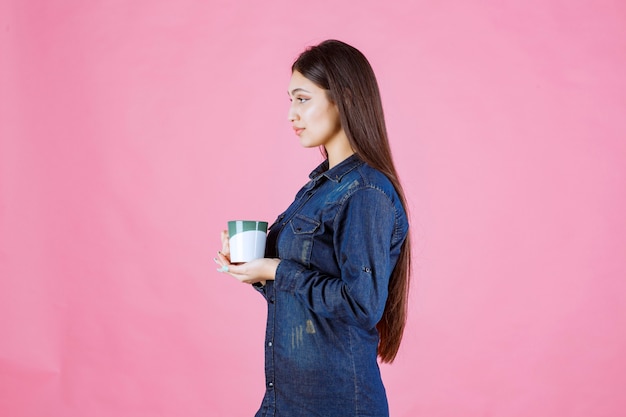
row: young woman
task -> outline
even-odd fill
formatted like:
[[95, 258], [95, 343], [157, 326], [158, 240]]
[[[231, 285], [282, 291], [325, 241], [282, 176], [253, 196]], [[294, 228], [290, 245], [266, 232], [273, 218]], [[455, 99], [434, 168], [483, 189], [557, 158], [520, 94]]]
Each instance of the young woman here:
[[265, 348], [266, 393], [256, 416], [311, 417], [388, 416], [388, 404], [377, 361], [392, 362], [396, 356], [405, 326], [410, 266], [410, 249], [406, 202], [391, 156], [378, 86], [370, 64], [358, 50], [340, 41], [328, 40], [303, 52], [293, 65], [288, 91], [291, 103], [288, 118], [303, 147], [320, 147], [327, 159], [310, 174], [310, 180], [297, 194], [294, 202], [275, 220], [268, 233], [265, 258], [238, 265], [230, 264], [227, 231], [222, 232], [222, 250], [215, 260], [222, 267], [217, 269], [254, 286], [268, 301]]

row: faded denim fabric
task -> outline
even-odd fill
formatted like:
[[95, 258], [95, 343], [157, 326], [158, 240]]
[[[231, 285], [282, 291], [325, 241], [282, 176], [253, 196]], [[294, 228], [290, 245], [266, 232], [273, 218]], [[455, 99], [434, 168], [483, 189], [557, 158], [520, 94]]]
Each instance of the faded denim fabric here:
[[408, 230], [407, 217], [393, 186], [385, 176], [353, 155], [329, 170], [327, 160], [311, 173], [310, 180], [297, 194], [295, 200], [270, 228], [267, 241], [266, 257], [281, 258], [274, 281], [255, 288], [264, 295], [268, 303], [265, 352], [266, 393], [256, 417], [342, 417], [359, 416], [388, 417], [387, 400], [377, 361], [378, 333], [375, 326], [382, 316], [387, 298], [389, 277], [395, 265]]

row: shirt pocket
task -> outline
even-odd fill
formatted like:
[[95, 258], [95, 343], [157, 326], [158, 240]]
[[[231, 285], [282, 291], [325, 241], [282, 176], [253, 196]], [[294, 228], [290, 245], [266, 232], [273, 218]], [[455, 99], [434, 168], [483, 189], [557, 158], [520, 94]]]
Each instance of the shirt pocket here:
[[289, 222], [289, 224], [291, 233], [289, 233], [290, 237], [287, 242], [288, 249], [286, 258], [294, 260], [308, 267], [310, 266], [311, 257], [315, 233], [320, 228], [320, 222], [314, 219], [298, 214]]

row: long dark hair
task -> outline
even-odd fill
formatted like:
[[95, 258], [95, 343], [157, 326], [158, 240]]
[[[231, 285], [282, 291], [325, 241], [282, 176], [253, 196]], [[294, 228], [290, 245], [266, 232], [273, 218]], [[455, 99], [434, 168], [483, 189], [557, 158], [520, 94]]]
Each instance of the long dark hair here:
[[[359, 50], [343, 42], [335, 40], [327, 40], [304, 51], [292, 65], [292, 72], [297, 71], [320, 87], [326, 90], [330, 100], [337, 105], [341, 123], [352, 148], [360, 158], [374, 168], [385, 174], [392, 183], [402, 202], [404, 209], [408, 212], [406, 199], [395, 168], [391, 154], [378, 85], [373, 71], [367, 59]], [[388, 297], [383, 315], [377, 326], [380, 336], [378, 355], [383, 362], [391, 363], [395, 358], [399, 348], [406, 323], [411, 264], [410, 233], [402, 246], [400, 255], [390, 279]]]

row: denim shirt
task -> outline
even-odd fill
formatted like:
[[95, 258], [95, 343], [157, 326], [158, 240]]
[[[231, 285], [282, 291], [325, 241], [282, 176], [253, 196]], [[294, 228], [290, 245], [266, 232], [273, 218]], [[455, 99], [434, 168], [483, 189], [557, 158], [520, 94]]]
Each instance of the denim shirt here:
[[327, 160], [311, 173], [310, 180], [297, 194], [293, 203], [275, 221], [268, 234], [266, 256], [281, 258], [274, 280], [254, 287], [266, 297], [268, 308], [265, 347], [266, 392], [256, 417], [311, 417], [388, 416], [388, 404], [377, 361], [378, 332], [375, 326], [382, 316], [387, 298], [389, 279], [408, 231], [407, 217], [393, 185], [383, 174], [353, 155], [329, 170]]

